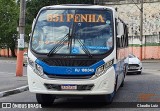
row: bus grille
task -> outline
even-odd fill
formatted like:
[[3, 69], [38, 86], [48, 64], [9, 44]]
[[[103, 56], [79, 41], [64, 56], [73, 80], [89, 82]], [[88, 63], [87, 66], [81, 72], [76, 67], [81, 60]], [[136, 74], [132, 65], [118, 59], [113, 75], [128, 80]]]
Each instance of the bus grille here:
[[94, 75], [48, 75], [48, 74], [46, 75], [50, 78], [59, 79], [89, 79]]
[[94, 59], [90, 60], [84, 59], [85, 60], [81, 59], [53, 59], [49, 58], [51, 59], [43, 59], [42, 61], [51, 66], [75, 66], [73, 67], [78, 66], [83, 66], [81, 67], [86, 66], [90, 66], [96, 63], [98, 61], [96, 60], [92, 60]]
[[[77, 85], [77, 89], [76, 90], [80, 91], [91, 90], [92, 89], [94, 85], [93, 84], [89, 84], [87, 85]], [[52, 90], [59, 90], [60, 92], [61, 89], [61, 85], [57, 84], [44, 84], [47, 89]]]

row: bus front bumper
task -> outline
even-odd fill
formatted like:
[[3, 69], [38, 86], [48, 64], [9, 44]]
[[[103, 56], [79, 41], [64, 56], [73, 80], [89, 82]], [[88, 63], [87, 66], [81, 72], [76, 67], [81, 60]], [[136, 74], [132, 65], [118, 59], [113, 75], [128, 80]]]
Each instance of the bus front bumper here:
[[[53, 79], [53, 77], [51, 81], [51, 79], [45, 79], [36, 74], [30, 66], [28, 64], [27, 71], [28, 81], [29, 87], [29, 91], [35, 93], [47, 94], [60, 95], [101, 95], [110, 94], [114, 91], [115, 81], [115, 72], [113, 67], [112, 67], [105, 72], [107, 73], [105, 73], [99, 77], [95, 79], [91, 80], [92, 79]], [[93, 85], [93, 87], [89, 90], [62, 90], [48, 89], [46, 86], [46, 84], [55, 85], [73, 85], [82, 86], [89, 85]]]

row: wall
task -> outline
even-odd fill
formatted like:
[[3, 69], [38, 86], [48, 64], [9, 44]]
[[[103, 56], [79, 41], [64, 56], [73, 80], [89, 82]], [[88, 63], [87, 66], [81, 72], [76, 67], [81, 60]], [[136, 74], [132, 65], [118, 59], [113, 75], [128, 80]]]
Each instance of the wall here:
[[[160, 46], [144, 46], [142, 50], [143, 54], [142, 52], [142, 59], [160, 59], [160, 52], [159, 54], [160, 50]], [[129, 47], [129, 52], [134, 54], [135, 55], [140, 58], [140, 47]]]
[[[0, 57], [8, 57], [8, 50], [6, 49], [0, 49]], [[11, 51], [9, 49], [9, 57], [11, 57]], [[15, 49], [15, 53], [17, 56], [17, 49]], [[24, 49], [24, 52], [28, 50], [26, 49]]]

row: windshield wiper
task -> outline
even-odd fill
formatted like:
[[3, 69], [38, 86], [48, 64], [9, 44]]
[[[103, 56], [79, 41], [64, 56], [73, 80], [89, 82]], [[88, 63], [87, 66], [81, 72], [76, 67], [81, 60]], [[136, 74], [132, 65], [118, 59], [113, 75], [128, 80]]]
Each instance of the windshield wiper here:
[[[65, 39], [69, 38], [68, 39], [68, 49], [70, 46], [70, 55], [72, 51], [72, 39], [75, 39], [75, 37], [73, 37], [73, 36], [75, 29], [75, 23], [74, 23], [75, 15], [74, 17], [74, 18], [72, 22], [72, 24], [69, 28], [69, 31], [64, 38], [61, 39], [51, 50], [47, 55], [48, 56], [52, 56], [50, 55], [57, 52], [57, 48], [58, 50], [61, 46], [62, 48], [62, 46], [65, 41]], [[82, 41], [80, 40], [77, 38], [76, 38], [82, 47], [83, 51], [91, 58], [92, 58], [92, 55], [84, 44], [85, 43], [80, 42]], [[75, 9], [75, 14], [74, 15], [76, 14], [76, 10]]]
[[84, 52], [91, 58], [92, 58], [92, 55], [84, 44], [85, 43], [80, 42], [82, 41], [77, 38], [77, 40], [81, 45]]
[[65, 36], [53, 47], [47, 55], [47, 56], [51, 56], [51, 54], [56, 53], [57, 49], [59, 49], [63, 44], [68, 37], [69, 37], [70, 30], [69, 28], [69, 33], [65, 34], [67, 35]]
[[53, 47], [47, 55], [48, 56], [52, 56], [50, 55], [57, 52], [57, 48], [58, 50], [61, 46], [62, 47], [63, 44], [68, 37], [68, 47], [70, 44], [70, 39], [72, 35], [71, 34], [71, 27], [69, 27], [69, 32], [65, 35], [67, 36], [65, 36]]

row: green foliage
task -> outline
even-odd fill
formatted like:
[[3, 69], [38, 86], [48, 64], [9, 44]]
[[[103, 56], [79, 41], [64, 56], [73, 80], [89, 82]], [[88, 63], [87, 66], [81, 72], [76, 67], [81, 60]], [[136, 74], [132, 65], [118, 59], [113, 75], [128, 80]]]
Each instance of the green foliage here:
[[[17, 37], [17, 31], [16, 31], [18, 23], [17, 25], [17, 22], [19, 14], [19, 9], [15, 1], [13, 0], [0, 0], [0, 46], [2, 47], [6, 47], [11, 49], [15, 48]], [[14, 57], [14, 54], [13, 55]]]

